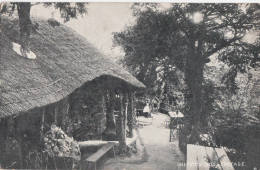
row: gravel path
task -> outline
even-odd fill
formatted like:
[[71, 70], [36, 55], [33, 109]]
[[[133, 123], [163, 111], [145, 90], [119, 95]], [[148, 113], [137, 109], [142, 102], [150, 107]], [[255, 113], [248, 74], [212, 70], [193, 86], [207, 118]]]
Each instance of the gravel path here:
[[145, 125], [138, 130], [139, 138], [137, 142], [137, 147], [139, 151], [138, 154], [132, 156], [127, 158], [123, 158], [117, 157], [117, 159], [110, 159], [105, 163], [104, 170], [184, 170], [185, 168], [181, 165], [184, 161], [184, 155], [180, 151], [178, 147], [178, 143], [177, 139], [173, 142], [169, 142], [169, 129], [165, 127], [165, 121], [169, 120], [168, 116], [160, 113], [156, 113], [158, 114], [153, 114], [153, 120], [145, 118], [140, 118], [139, 121]]

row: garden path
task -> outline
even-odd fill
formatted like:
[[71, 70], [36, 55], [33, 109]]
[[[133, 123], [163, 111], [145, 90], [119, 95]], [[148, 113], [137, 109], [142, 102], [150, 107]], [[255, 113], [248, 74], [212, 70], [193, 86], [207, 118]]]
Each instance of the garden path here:
[[175, 136], [174, 142], [169, 142], [169, 128], [167, 128], [165, 122], [169, 121], [169, 117], [166, 115], [161, 113], [153, 114], [153, 120], [141, 117], [137, 119], [139, 119], [139, 123], [144, 125], [139, 128], [138, 132], [139, 137], [137, 143], [138, 153], [126, 158], [117, 157], [116, 159], [111, 159], [107, 161], [104, 166], [104, 170], [185, 170], [183, 163], [185, 160], [184, 156], [179, 149], [178, 144], [178, 140]]

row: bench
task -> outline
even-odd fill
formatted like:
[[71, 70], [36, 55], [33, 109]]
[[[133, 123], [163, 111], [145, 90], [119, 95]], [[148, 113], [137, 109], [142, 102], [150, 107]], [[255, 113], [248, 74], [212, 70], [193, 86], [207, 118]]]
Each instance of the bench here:
[[81, 169], [83, 170], [88, 169], [92, 169], [90, 170], [95, 169], [95, 170], [97, 169], [96, 165], [97, 161], [103, 157], [106, 153], [112, 149], [113, 149], [113, 153], [115, 158], [115, 152], [114, 148], [115, 144], [116, 143], [110, 142], [104, 145], [96, 152], [90, 156], [85, 160], [82, 161], [82, 164]]
[[[234, 170], [234, 168], [225, 151], [223, 148], [217, 148], [202, 146], [198, 145], [188, 144], [187, 147], [187, 155], [186, 170], [209, 170], [209, 169], [214, 167], [219, 169], [222, 170]], [[211, 163], [211, 167], [210, 165]]]
[[81, 149], [82, 149], [90, 147], [102, 147], [102, 146], [107, 144], [110, 143], [118, 144], [120, 142], [116, 141], [111, 141], [95, 140], [90, 140], [86, 141], [82, 141], [78, 142], [79, 145]]

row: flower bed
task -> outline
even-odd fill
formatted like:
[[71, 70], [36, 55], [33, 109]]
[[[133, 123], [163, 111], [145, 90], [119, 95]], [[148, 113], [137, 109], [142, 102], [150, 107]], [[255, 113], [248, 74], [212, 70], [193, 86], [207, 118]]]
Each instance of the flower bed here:
[[63, 132], [61, 128], [57, 127], [56, 125], [52, 125], [50, 131], [47, 132], [44, 137], [44, 151], [47, 152], [50, 157], [70, 157], [78, 161], [79, 161], [81, 156], [80, 151], [79, 145], [77, 141], [76, 141], [72, 138], [68, 136]]

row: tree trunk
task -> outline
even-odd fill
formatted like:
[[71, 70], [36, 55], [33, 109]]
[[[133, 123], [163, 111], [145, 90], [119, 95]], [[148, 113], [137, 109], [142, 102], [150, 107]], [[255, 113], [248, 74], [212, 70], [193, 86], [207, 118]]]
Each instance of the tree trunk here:
[[192, 143], [196, 143], [199, 141], [199, 137], [201, 126], [201, 121], [203, 104], [202, 97], [202, 90], [203, 72], [204, 64], [202, 59], [200, 55], [191, 55], [191, 57], [187, 60], [185, 74], [186, 82], [191, 94], [190, 98], [188, 99], [190, 108], [189, 109], [189, 114], [188, 114], [191, 118], [191, 122], [192, 126], [191, 135], [189, 142]]
[[24, 2], [22, 3], [17, 3], [18, 14], [19, 18], [20, 36], [21, 46], [24, 51], [28, 51], [29, 49], [29, 38], [31, 33], [32, 27], [31, 18], [30, 20], [30, 15], [31, 3], [29, 2]]

